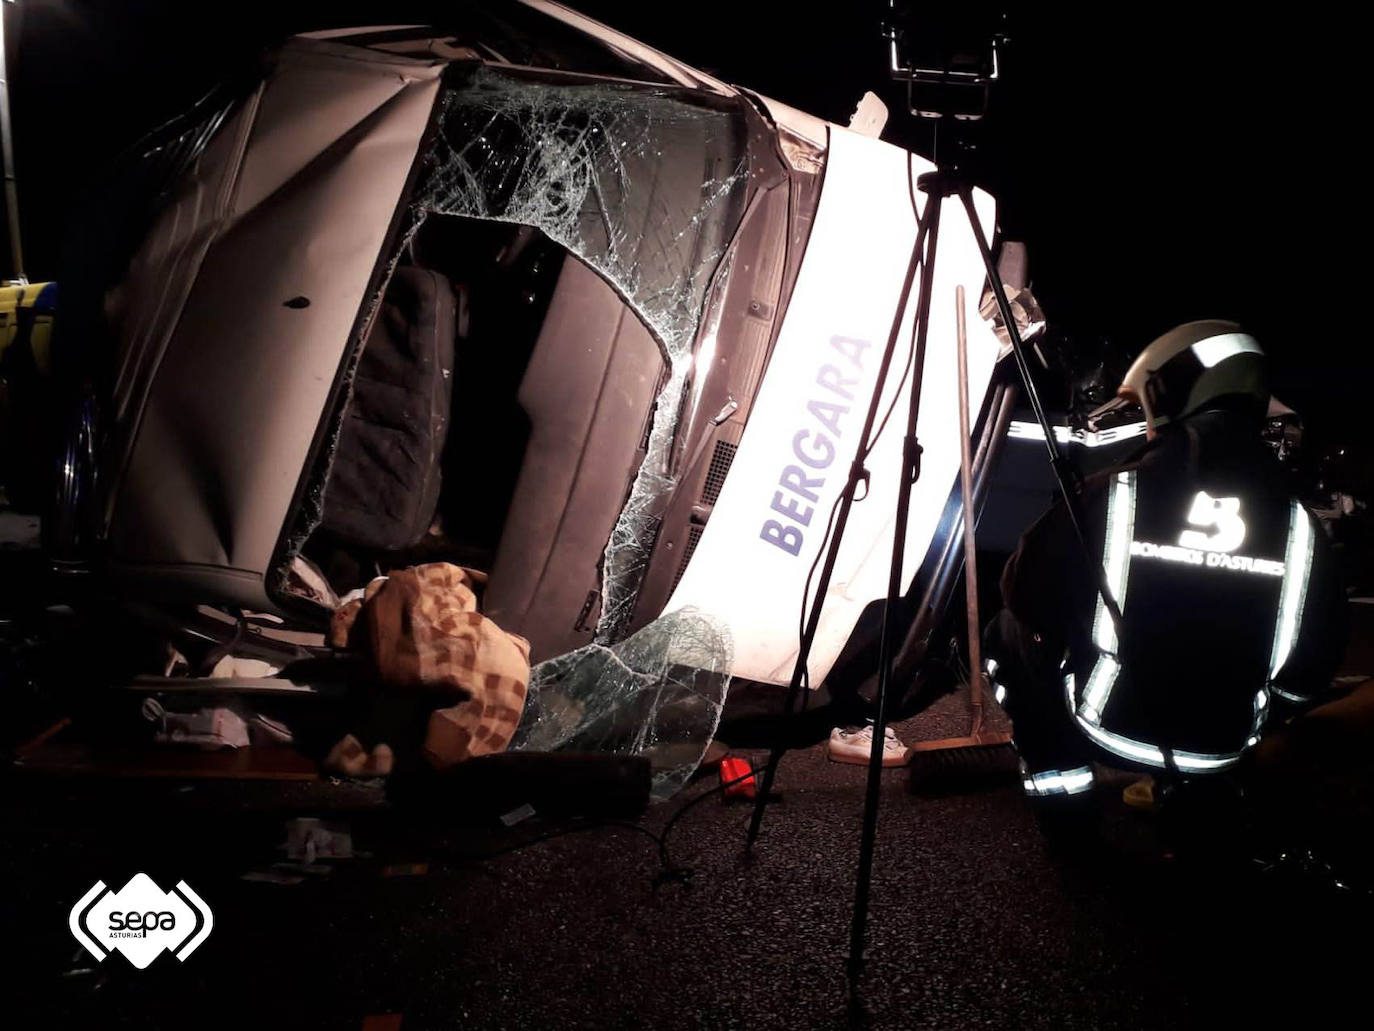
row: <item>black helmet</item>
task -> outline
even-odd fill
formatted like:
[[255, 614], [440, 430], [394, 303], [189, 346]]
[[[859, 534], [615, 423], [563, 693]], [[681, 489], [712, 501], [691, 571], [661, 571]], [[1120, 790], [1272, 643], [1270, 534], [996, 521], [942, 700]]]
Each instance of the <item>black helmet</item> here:
[[1137, 399], [1152, 430], [1173, 420], [1183, 418], [1222, 397], [1235, 396], [1253, 399], [1258, 412], [1262, 413], [1269, 397], [1264, 353], [1254, 338], [1243, 332], [1237, 324], [1220, 320], [1205, 320], [1186, 323], [1157, 338], [1143, 350], [1125, 374], [1116, 399], [1093, 413], [1093, 418]]

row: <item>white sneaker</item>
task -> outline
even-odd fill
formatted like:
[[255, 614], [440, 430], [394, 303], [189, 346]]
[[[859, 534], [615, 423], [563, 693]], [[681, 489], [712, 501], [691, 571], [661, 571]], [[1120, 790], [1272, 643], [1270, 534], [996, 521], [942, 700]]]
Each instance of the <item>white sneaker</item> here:
[[[867, 766], [870, 760], [873, 738], [873, 725], [866, 724], [860, 727], [834, 728], [828, 742], [828, 757], [833, 761]], [[882, 766], [891, 767], [907, 765], [911, 755], [911, 749], [903, 744], [896, 736], [890, 725], [885, 730]]]

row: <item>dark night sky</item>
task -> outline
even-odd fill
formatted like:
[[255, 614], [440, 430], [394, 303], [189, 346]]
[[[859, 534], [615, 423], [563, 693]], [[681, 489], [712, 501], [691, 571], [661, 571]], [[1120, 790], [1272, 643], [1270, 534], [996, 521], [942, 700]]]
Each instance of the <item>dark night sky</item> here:
[[[1351, 327], [1366, 290], [1360, 256], [1366, 222], [1355, 155], [1363, 118], [1356, 108], [1361, 69], [1346, 55], [1356, 26], [1310, 14], [1307, 22], [1243, 7], [1233, 16], [1158, 5], [1020, 6], [1014, 6], [1004, 84], [980, 136], [980, 176], [1000, 198], [1003, 227], [1030, 242], [1035, 288], [1051, 320], [1079, 335], [1104, 334], [1135, 348], [1177, 322], [1206, 316], [1237, 318], [1257, 334], [1276, 359], [1281, 395], [1300, 408], [1314, 427], [1344, 436], [1356, 432], [1365, 384], [1374, 370], [1365, 334]], [[424, 20], [425, 3], [174, 2], [170, 0], [24, 0], [10, 8], [12, 83], [26, 247], [31, 278], [55, 275], [64, 203], [114, 150], [186, 104], [231, 60], [295, 28]], [[903, 94], [887, 80], [874, 1], [830, 5], [828, 15], [805, 14], [802, 4], [749, 0], [729, 5], [585, 0], [573, 6], [720, 76], [843, 124], [864, 90], [875, 89], [894, 111], [886, 138], [929, 153], [930, 127], [903, 116]]]

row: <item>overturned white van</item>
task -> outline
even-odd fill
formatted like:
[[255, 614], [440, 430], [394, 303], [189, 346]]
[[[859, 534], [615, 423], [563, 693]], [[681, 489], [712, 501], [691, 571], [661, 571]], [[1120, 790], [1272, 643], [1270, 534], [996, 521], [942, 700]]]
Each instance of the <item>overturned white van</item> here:
[[[419, 555], [487, 572], [484, 611], [504, 628], [529, 638], [536, 663], [593, 642], [611, 643], [684, 606], [705, 614], [729, 634], [734, 676], [781, 684], [791, 675], [804, 590], [851, 463], [925, 202], [914, 178], [933, 166], [919, 156], [712, 78], [556, 4], [532, 0], [495, 13], [455, 4], [450, 24], [327, 31], [290, 39], [249, 79], [210, 97], [144, 147], [164, 176], [155, 214], [105, 303], [114, 359], [99, 430], [68, 451], [66, 497], [84, 508], [97, 569], [142, 605], [250, 610], [308, 628], [329, 615], [307, 583], [340, 593]], [[985, 276], [964, 212], [949, 206], [942, 223], [919, 427], [924, 456], [906, 547], [915, 637], [946, 594], [960, 560], [954, 287], [961, 283], [976, 306]], [[811, 660], [811, 683], [824, 680], [867, 606], [885, 593], [903, 420], [891, 419], [868, 458], [869, 488], [852, 513]], [[971, 311], [969, 353], [979, 481], [1005, 430], [1013, 399], [993, 331]], [[883, 405], [901, 404], [912, 378], [892, 376]], [[992, 198], [975, 197], [988, 236], [995, 230]]]

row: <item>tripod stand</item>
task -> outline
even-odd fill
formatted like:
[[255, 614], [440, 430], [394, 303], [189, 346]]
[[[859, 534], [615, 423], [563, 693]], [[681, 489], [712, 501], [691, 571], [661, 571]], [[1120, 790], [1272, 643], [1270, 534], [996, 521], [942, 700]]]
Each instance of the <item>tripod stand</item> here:
[[[869, 478], [864, 463], [873, 445], [873, 431], [918, 269], [921, 281], [915, 317], [911, 391], [903, 443], [890, 570], [879, 643], [876, 717], [868, 766], [847, 971], [852, 996], [862, 971], [890, 685], [893, 673], [894, 643], [902, 632], [899, 621], [905, 547], [912, 489], [920, 477], [921, 448], [916, 435], [927, 344], [941, 215], [945, 198], [956, 197], [961, 201], [1011, 342], [1012, 352], [1045, 441], [1060, 492], [1064, 496], [1075, 533], [1084, 542], [1077, 476], [1061, 455], [1034, 384], [1007, 296], [973, 203], [972, 185], [953, 170], [940, 169], [919, 176], [915, 186], [928, 197], [924, 214], [919, 216], [917, 233], [879, 369], [877, 381], [835, 517], [834, 526], [801, 637], [785, 703], [784, 717], [794, 714], [846, 526], [859, 484]], [[748, 847], [756, 841], [784, 747], [776, 744], [770, 754], [749, 826]], [[1103, 581], [1101, 586], [1111, 618], [1119, 625], [1119, 612]]]

